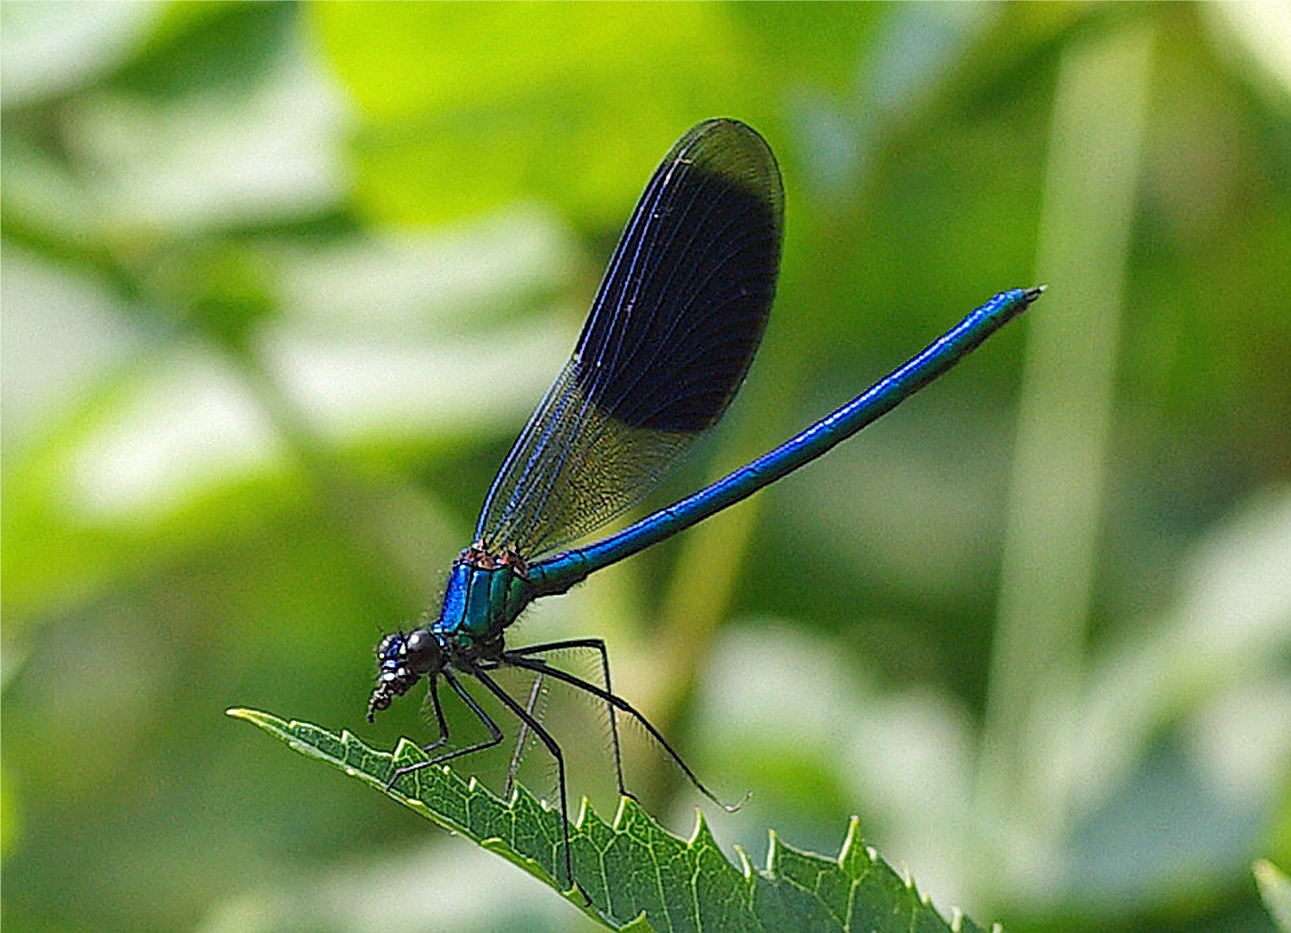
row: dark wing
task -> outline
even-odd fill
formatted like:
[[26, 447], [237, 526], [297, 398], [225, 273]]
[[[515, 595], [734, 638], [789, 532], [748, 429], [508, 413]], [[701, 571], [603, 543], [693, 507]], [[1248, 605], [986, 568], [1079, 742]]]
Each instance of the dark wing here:
[[783, 193], [777, 165], [767, 143], [752, 129], [734, 120], [714, 119], [695, 126], [674, 145], [649, 182], [615, 250], [575, 350], [521, 434], [493, 484], [480, 515], [475, 536], [494, 552], [509, 547], [527, 558], [537, 557], [590, 532], [635, 504], [655, 488], [704, 432], [721, 418], [744, 379], [765, 329], [777, 279], [783, 222]]

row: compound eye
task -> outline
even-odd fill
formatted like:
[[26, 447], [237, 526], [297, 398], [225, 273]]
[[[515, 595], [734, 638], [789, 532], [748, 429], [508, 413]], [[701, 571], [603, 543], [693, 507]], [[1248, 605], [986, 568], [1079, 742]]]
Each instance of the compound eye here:
[[410, 655], [420, 655], [432, 650], [435, 643], [433, 638], [427, 630], [423, 629], [416, 629], [407, 637], [406, 648]]
[[406, 663], [409, 669], [420, 674], [439, 669], [442, 662], [442, 651], [439, 641], [432, 633], [425, 629], [418, 629], [410, 633], [406, 642]]
[[403, 639], [402, 633], [393, 633], [384, 636], [378, 645], [376, 651], [378, 659], [384, 660], [390, 657], [392, 649], [396, 649], [399, 644]]

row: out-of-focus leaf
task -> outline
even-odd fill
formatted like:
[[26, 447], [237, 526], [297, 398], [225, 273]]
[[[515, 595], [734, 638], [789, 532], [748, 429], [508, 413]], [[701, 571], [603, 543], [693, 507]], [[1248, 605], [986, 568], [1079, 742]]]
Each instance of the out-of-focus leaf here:
[[19, 837], [19, 811], [12, 782], [6, 778], [4, 782], [0, 782], [0, 856], [7, 855]]
[[100, 75], [142, 44], [149, 28], [160, 16], [161, 4], [129, 3], [54, 4], [38, 2], [6, 2], [0, 8], [0, 48], [4, 61], [3, 89], [5, 109], [29, 103], [67, 91]]
[[[736, 43], [728, 15], [720, 6], [696, 4], [660, 9], [647, 5], [584, 8], [561, 4], [531, 6], [503, 3], [475, 7], [393, 4], [340, 3], [316, 5], [311, 9], [325, 52], [366, 116], [376, 122], [415, 119], [428, 112], [448, 113], [489, 108], [529, 97], [534, 89], [561, 90], [589, 99], [592, 91], [611, 91], [606, 82], [627, 81], [647, 70], [650, 76], [618, 110], [629, 123], [662, 90], [675, 104], [692, 78], [707, 72], [696, 92], [722, 87], [731, 80]], [[558, 46], [561, 55], [548, 54]]]
[[491, 209], [517, 198], [548, 198], [571, 217], [598, 224], [613, 223], [680, 129], [709, 116], [735, 114], [762, 126], [768, 106], [740, 76], [741, 30], [724, 6], [714, 5], [530, 5], [519, 8], [512, 5], [321, 4], [311, 8], [323, 51], [359, 106], [365, 122], [355, 138], [358, 172], [356, 198], [359, 211], [374, 220], [404, 224], [444, 220]]
[[1270, 861], [1260, 860], [1255, 863], [1253, 872], [1265, 905], [1281, 933], [1291, 933], [1291, 879]]
[[188, 94], [246, 94], [262, 80], [277, 58], [297, 19], [299, 9], [295, 4], [185, 3], [164, 5], [165, 15], [160, 18], [140, 53], [110, 81], [116, 89], [156, 99], [175, 98]]

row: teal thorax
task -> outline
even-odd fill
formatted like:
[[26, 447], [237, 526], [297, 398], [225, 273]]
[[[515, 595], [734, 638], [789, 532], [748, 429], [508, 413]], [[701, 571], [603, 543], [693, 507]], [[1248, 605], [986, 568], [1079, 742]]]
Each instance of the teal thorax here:
[[429, 628], [434, 635], [468, 645], [493, 640], [510, 624], [537, 594], [534, 586], [528, 581], [526, 564], [519, 555], [509, 549], [495, 555], [477, 544], [464, 550], [452, 565], [439, 618]]
[[523, 559], [509, 548], [496, 553], [476, 544], [461, 553], [451, 568], [439, 618], [405, 633], [399, 632], [385, 636], [377, 648], [379, 669], [377, 683], [368, 703], [368, 719], [389, 706], [394, 697], [404, 694], [424, 676], [431, 678], [433, 700], [442, 724], [442, 717], [434, 691], [435, 678], [449, 667], [477, 675], [480, 670], [496, 666], [504, 651], [502, 633], [532, 599], [550, 592], [563, 592], [579, 574], [567, 574], [557, 580], [554, 588], [541, 572], [532, 576], [546, 585], [536, 586]]

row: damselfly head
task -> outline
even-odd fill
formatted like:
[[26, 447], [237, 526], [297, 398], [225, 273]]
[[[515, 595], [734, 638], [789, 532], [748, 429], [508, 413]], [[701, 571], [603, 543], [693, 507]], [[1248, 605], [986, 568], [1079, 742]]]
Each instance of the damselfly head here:
[[388, 708], [394, 698], [408, 692], [425, 674], [437, 672], [443, 666], [443, 654], [438, 639], [425, 629], [419, 628], [406, 635], [402, 631], [386, 635], [378, 645], [376, 651], [379, 667], [377, 682], [368, 702], [367, 719], [373, 722], [376, 712]]

